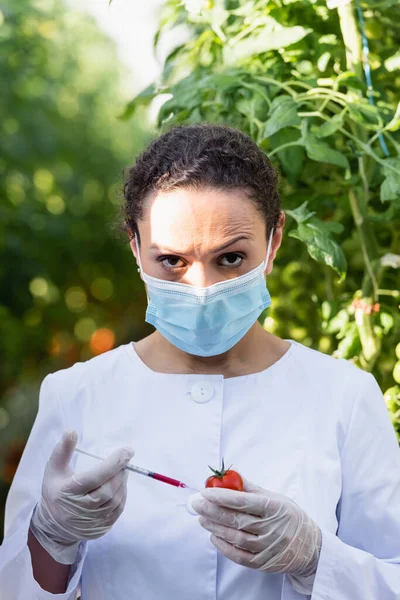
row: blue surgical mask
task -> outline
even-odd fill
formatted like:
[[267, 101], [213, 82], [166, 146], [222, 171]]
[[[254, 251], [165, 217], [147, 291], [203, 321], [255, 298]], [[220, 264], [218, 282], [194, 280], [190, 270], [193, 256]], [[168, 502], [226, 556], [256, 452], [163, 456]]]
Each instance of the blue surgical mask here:
[[144, 273], [142, 268], [137, 237], [136, 241], [139, 266], [148, 289], [148, 304], [145, 320], [153, 326], [176, 347], [187, 353], [204, 357], [221, 354], [232, 348], [250, 329], [265, 308], [269, 307], [271, 303], [270, 295], [265, 283], [264, 272], [267, 267], [273, 234], [272, 230], [269, 239], [266, 258], [258, 267], [243, 275], [205, 287], [200, 287], [156, 278]]

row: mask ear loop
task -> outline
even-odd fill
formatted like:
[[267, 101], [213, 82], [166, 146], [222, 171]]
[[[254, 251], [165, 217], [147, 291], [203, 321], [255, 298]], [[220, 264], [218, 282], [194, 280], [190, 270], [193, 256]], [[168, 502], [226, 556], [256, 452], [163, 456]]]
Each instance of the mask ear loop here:
[[271, 247], [273, 237], [274, 233], [274, 229], [272, 229], [270, 234], [268, 243], [267, 252], [266, 258], [264, 266], [264, 271], [268, 264]]
[[142, 270], [142, 266], [140, 256], [138, 240], [136, 232], [135, 233], [135, 239], [136, 243], [137, 251], [139, 266], [137, 269], [138, 273], [139, 272]]
[[[144, 275], [144, 272], [142, 266], [140, 255], [138, 239], [135, 231], [135, 238], [137, 250], [137, 254], [138, 258], [139, 266], [137, 269], [137, 270], [140, 274], [141, 271]], [[148, 304], [150, 301], [150, 299], [148, 294], [146, 285], [145, 284], [145, 288]]]

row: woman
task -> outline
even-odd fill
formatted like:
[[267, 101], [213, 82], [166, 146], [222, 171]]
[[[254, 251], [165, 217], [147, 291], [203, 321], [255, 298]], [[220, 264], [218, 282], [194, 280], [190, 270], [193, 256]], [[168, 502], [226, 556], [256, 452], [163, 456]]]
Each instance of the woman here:
[[[130, 243], [149, 297], [146, 320], [156, 328], [151, 335], [47, 376], [42, 383], [38, 413], [7, 499], [5, 540], [0, 550], [0, 597], [17, 600], [59, 598], [74, 599], [80, 582], [83, 600], [102, 599], [292, 600], [306, 596], [316, 600], [400, 600], [400, 451], [380, 390], [373, 376], [342, 360], [337, 360], [266, 332], [257, 320], [271, 300], [265, 284], [282, 239], [284, 220], [277, 191], [277, 177], [269, 161], [247, 135], [221, 125], [177, 126], [153, 142], [130, 169], [125, 186], [124, 216]], [[245, 490], [201, 490], [191, 505], [193, 489], [201, 489], [210, 473], [208, 466], [219, 467], [222, 457], [244, 476]], [[188, 489], [168, 485], [123, 469], [134, 453], [134, 463], [186, 482]], [[78, 439], [80, 448], [107, 458], [104, 463], [74, 452]]]

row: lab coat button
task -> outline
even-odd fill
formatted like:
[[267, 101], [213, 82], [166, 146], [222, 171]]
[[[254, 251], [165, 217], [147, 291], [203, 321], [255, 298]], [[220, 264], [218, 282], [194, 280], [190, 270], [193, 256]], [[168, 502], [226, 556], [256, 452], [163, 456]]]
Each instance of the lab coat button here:
[[214, 389], [211, 383], [205, 381], [197, 382], [192, 388], [191, 393], [192, 397], [196, 402], [200, 403], [204, 403], [209, 401], [213, 397], [214, 393]]
[[187, 504], [186, 506], [188, 511], [192, 514], [200, 516], [199, 515], [199, 513], [195, 511], [195, 510], [192, 506], [192, 501], [196, 500], [197, 499], [203, 499], [203, 496], [201, 495], [202, 494], [198, 492], [193, 494], [192, 494], [188, 497]]

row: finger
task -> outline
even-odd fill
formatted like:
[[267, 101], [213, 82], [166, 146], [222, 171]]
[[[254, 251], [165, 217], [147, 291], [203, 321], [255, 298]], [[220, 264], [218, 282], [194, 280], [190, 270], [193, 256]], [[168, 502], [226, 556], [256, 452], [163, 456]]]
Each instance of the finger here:
[[107, 518], [108, 522], [113, 522], [113, 523], [117, 520], [124, 510], [126, 502], [127, 496], [126, 492], [122, 497], [121, 501], [107, 514]]
[[123, 499], [127, 496], [127, 480], [125, 477], [116, 491], [111, 500], [103, 506], [105, 506], [108, 504], [109, 508], [112, 504], [115, 507], [119, 505]]
[[63, 490], [77, 494], [84, 494], [89, 492], [98, 488], [116, 474], [122, 470], [133, 456], [135, 452], [132, 448], [122, 448], [115, 451], [91, 469], [80, 473], [75, 473], [64, 485]]
[[118, 516], [123, 512], [125, 505], [127, 497], [127, 491], [126, 484], [127, 483], [123, 482], [113, 498], [108, 502], [104, 504], [98, 509], [96, 509], [96, 515], [104, 519], [107, 519], [108, 522], [115, 521]]
[[264, 494], [250, 492], [238, 491], [225, 488], [208, 488], [201, 491], [202, 496], [208, 501], [213, 503], [261, 517], [265, 515], [266, 507], [268, 503], [268, 493], [266, 490]]
[[98, 488], [89, 492], [87, 495], [88, 501], [90, 504], [99, 507], [107, 503], [110, 503], [114, 497], [118, 492], [126, 483], [128, 476], [128, 471], [122, 470], [113, 477]]
[[261, 565], [258, 564], [258, 555], [236, 547], [231, 544], [223, 539], [218, 537], [214, 535], [211, 535], [210, 540], [217, 549], [228, 558], [239, 565], [246, 566], [250, 568], [258, 569]]
[[213, 522], [233, 529], [246, 531], [257, 534], [257, 526], [260, 522], [260, 518], [255, 515], [229, 508], [206, 501], [203, 504], [199, 509], [196, 501], [194, 501], [192, 505], [200, 515]]
[[251, 533], [237, 530], [211, 521], [200, 516], [199, 521], [203, 528], [215, 535], [234, 545], [235, 546], [253, 553], [257, 553], [263, 550], [263, 545], [258, 535], [255, 535]]
[[260, 493], [264, 494], [267, 490], [266, 490], [262, 487], [258, 486], [242, 475], [242, 479], [244, 486], [244, 491], [247, 492]]
[[49, 459], [49, 463], [52, 468], [58, 471], [62, 471], [66, 469], [69, 464], [75, 448], [77, 441], [77, 432], [73, 430], [64, 431], [61, 439], [55, 447]]

